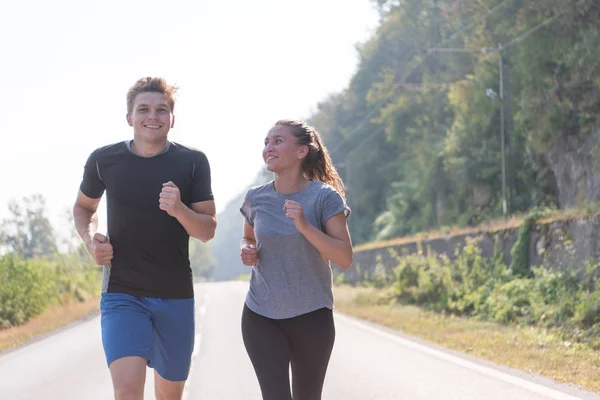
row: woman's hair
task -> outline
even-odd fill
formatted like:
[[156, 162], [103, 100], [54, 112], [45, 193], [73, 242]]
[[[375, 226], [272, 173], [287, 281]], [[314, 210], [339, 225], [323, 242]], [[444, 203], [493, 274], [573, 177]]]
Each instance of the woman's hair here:
[[333, 187], [345, 198], [344, 186], [343, 182], [333, 164], [327, 150], [324, 145], [320, 134], [315, 128], [309, 125], [305, 121], [299, 120], [284, 119], [276, 122], [274, 126], [283, 126], [289, 128], [291, 133], [297, 138], [298, 144], [308, 146], [308, 152], [303, 161], [302, 167], [303, 171], [307, 178], [312, 179], [316, 179]]

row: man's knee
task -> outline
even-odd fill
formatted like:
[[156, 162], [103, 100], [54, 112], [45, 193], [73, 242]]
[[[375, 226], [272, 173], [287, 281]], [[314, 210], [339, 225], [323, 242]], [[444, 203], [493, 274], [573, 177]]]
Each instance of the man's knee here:
[[185, 381], [170, 381], [163, 378], [160, 374], [155, 371], [155, 394], [156, 400], [181, 400], [183, 396]]
[[155, 394], [156, 400], [182, 400], [183, 394], [183, 388], [179, 389], [180, 388], [175, 388], [170, 390], [168, 389], [162, 389], [156, 388], [156, 390]]
[[143, 400], [143, 386], [141, 389], [137, 387], [132, 385], [128, 386], [127, 384], [123, 386], [117, 387], [114, 388], [115, 400]]
[[109, 368], [111, 373], [116, 400], [139, 400], [143, 399], [147, 360], [140, 357], [123, 357], [112, 362]]
[[182, 400], [182, 394], [162, 394], [156, 393], [156, 400]]

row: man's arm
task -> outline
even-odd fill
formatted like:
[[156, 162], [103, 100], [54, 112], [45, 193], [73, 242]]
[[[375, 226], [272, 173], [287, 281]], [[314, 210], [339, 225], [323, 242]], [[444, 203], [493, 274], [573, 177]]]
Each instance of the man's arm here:
[[191, 204], [191, 209], [182, 204], [181, 212], [175, 215], [180, 224], [184, 227], [189, 235], [204, 242], [211, 240], [214, 236], [216, 229], [217, 222], [216, 217], [216, 208], [214, 200], [198, 202]]
[[89, 250], [90, 250], [94, 236], [97, 230], [98, 222], [97, 209], [101, 199], [94, 199], [87, 196], [80, 190], [79, 191], [73, 209], [74, 222], [77, 232]]
[[159, 197], [159, 207], [170, 215], [176, 218], [190, 236], [205, 242], [211, 240], [214, 236], [216, 228], [216, 209], [214, 200], [210, 200], [197, 202], [191, 204], [191, 208], [187, 207], [181, 200], [179, 188], [172, 182], [163, 183], [163, 188]]
[[104, 235], [97, 233], [98, 222], [97, 211], [101, 198], [96, 199], [88, 197], [79, 190], [73, 209], [74, 222], [77, 232], [82, 239], [88, 251], [92, 256], [98, 265], [104, 265], [110, 263], [113, 257], [113, 251], [112, 246]]

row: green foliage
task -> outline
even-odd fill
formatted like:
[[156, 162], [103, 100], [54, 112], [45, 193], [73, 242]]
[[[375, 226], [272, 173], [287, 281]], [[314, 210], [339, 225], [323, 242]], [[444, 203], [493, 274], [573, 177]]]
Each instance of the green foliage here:
[[61, 304], [71, 301], [84, 301], [94, 296], [99, 296], [101, 275], [99, 268], [94, 266], [89, 257], [83, 259], [75, 255], [63, 255], [50, 259], [31, 259], [25, 260], [14, 254], [7, 254], [0, 258], [0, 329], [23, 324], [52, 305]]
[[[58, 253], [53, 230], [46, 215], [45, 200], [40, 194], [22, 198], [20, 203], [12, 201], [9, 205], [10, 217], [1, 224], [0, 237], [5, 253], [0, 259], [0, 329], [20, 325], [42, 312], [49, 306], [75, 301], [83, 302], [100, 294], [101, 284], [101, 270], [93, 262], [82, 244], [77, 248], [71, 248], [68, 254]], [[72, 223], [70, 216], [67, 221]]]
[[215, 265], [215, 260], [210, 242], [208, 243], [203, 243], [195, 238], [190, 238], [190, 264], [194, 277], [199, 277], [207, 279], [212, 276]]
[[528, 276], [516, 276], [503, 262], [500, 253], [491, 258], [484, 258], [476, 242], [471, 241], [466, 243], [453, 262], [444, 256], [414, 254], [397, 257], [398, 265], [385, 274], [382, 270], [367, 284], [381, 288], [381, 300], [371, 300], [378, 304], [390, 303], [390, 297], [399, 303], [417, 305], [439, 312], [467, 316], [507, 324], [535, 325], [559, 330], [563, 335], [600, 346], [600, 340], [597, 335], [600, 331], [600, 286], [598, 282], [600, 259], [588, 260], [584, 273], [578, 273], [576, 268], [559, 271], [544, 267], [533, 268]]
[[468, 243], [453, 263], [446, 256], [436, 256], [431, 254], [426, 256], [412, 255], [398, 258], [399, 263], [395, 271], [396, 279], [391, 285], [394, 289], [399, 300], [411, 304], [424, 305], [437, 311], [451, 312], [462, 315], [473, 315], [481, 310], [487, 298], [495, 286], [508, 280], [508, 274], [500, 259], [487, 259], [481, 256], [479, 248], [473, 243]]
[[54, 279], [55, 273], [52, 267], [47, 266], [38, 261], [26, 262], [12, 255], [8, 255], [0, 259], [0, 328], [5, 328], [15, 325], [23, 324], [31, 317], [41, 313], [48, 303], [48, 299], [55, 299], [57, 291], [56, 283]]
[[57, 252], [56, 241], [52, 227], [49, 220], [46, 215], [46, 208], [44, 196], [37, 194], [22, 198], [21, 202], [12, 201], [9, 205], [9, 209], [10, 217], [1, 224], [0, 243], [7, 247], [11, 251], [26, 259], [54, 254]]
[[571, 180], [594, 180], [594, 173], [583, 177], [561, 173], [567, 163], [575, 171], [597, 171], [595, 152], [600, 147], [597, 135], [600, 86], [600, 4], [591, 0], [567, 5], [559, 0], [504, 1], [496, 0], [412, 0], [402, 1], [372, 0], [381, 17], [377, 32], [359, 48], [360, 63], [346, 90], [322, 101], [310, 119], [322, 133], [326, 144], [348, 188], [348, 199], [353, 211], [350, 229], [355, 244], [426, 231], [446, 225], [474, 225], [502, 215], [499, 75], [501, 62], [497, 52], [439, 52], [432, 48], [497, 48], [498, 44], [510, 44], [503, 49], [505, 132], [506, 137], [508, 206], [511, 212], [523, 212], [537, 205], [564, 206], [572, 204], [580, 185], [570, 185]]
[[[359, 64], [346, 89], [322, 100], [308, 120], [317, 127], [347, 188], [348, 203], [353, 210], [349, 225], [354, 245], [448, 227], [472, 226], [503, 216], [500, 125], [505, 122], [507, 199], [509, 213], [525, 213], [536, 207], [560, 208], [572, 205], [575, 198], [589, 205], [597, 194], [592, 191], [599, 174], [600, 134], [598, 120], [600, 113], [600, 3], [588, 0], [566, 3], [561, 0], [371, 0], [380, 14], [379, 26], [373, 36], [358, 47]], [[216, 258], [215, 277], [232, 278], [248, 270], [239, 262], [238, 247], [242, 222], [239, 210], [243, 197], [237, 197], [219, 217], [219, 228], [213, 244]], [[513, 250], [514, 262], [510, 270], [517, 276], [532, 278], [527, 258], [530, 219], [521, 228], [520, 238]], [[480, 298], [489, 297], [488, 288], [467, 301], [453, 292], [447, 293], [448, 303], [460, 311], [476, 308]], [[432, 293], [418, 295], [446, 298], [434, 292], [438, 281], [421, 273], [421, 280], [431, 286]], [[390, 279], [382, 269], [375, 274], [379, 285], [387, 284]], [[503, 72], [503, 103], [500, 98], [500, 65]], [[439, 51], [440, 47], [473, 51]]]
[[582, 295], [581, 302], [576, 305], [575, 310], [574, 322], [583, 327], [588, 328], [600, 323], [600, 291], [595, 291], [590, 293], [586, 293]]
[[531, 272], [529, 264], [529, 250], [531, 239], [531, 229], [535, 224], [540, 215], [539, 210], [534, 210], [527, 215], [523, 220], [519, 229], [517, 239], [511, 251], [511, 258], [512, 260], [510, 268], [515, 276], [527, 277], [531, 276]]
[[503, 323], [515, 322], [519, 320], [529, 322], [533, 322], [532, 309], [532, 305], [530, 296], [534, 285], [532, 280], [524, 278], [516, 278], [495, 287], [486, 300], [485, 304], [482, 310], [485, 316], [490, 320]]

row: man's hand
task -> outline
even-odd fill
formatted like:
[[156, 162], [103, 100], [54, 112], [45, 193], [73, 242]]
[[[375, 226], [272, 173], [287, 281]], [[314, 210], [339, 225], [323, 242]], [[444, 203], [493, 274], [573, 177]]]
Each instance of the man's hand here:
[[93, 237], [91, 244], [88, 247], [88, 251], [92, 256], [95, 262], [99, 265], [104, 265], [109, 264], [113, 257], [113, 248], [109, 241], [107, 237], [97, 232]]
[[179, 189], [173, 182], [170, 181], [166, 183], [163, 183], [163, 187], [161, 192], [159, 196], [159, 205], [160, 209], [166, 211], [170, 216], [175, 217], [181, 210], [183, 206]]
[[252, 266], [256, 265], [258, 259], [256, 246], [253, 244], [249, 244], [241, 248], [241, 259], [244, 265], [248, 266]]

